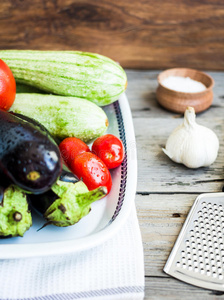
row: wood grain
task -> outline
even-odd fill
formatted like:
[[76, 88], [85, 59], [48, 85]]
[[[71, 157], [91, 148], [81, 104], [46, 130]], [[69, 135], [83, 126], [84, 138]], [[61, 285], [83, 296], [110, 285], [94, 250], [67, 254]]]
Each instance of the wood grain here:
[[122, 66], [127, 68], [160, 69], [172, 67], [192, 67], [198, 69], [224, 70], [224, 45], [223, 41], [224, 31], [224, 3], [220, 0], [183, 0], [179, 1], [173, 0], [136, 0], [132, 1], [126, 0], [121, 1], [113, 0], [96, 1], [80, 0], [50, 0], [46, 1], [32, 0], [13, 0], [5, 1], [1, 0], [0, 5], [0, 30], [1, 42], [0, 49], [29, 49], [80, 50], [100, 53], [120, 62]]
[[209, 167], [192, 170], [175, 163], [166, 157], [161, 150], [172, 130], [183, 121], [183, 115], [167, 111], [158, 104], [155, 93], [157, 86], [157, 77], [160, 71], [145, 71], [127, 70], [128, 82], [127, 94], [132, 112], [133, 117], [136, 140], [138, 163], [138, 175], [137, 194], [135, 199], [142, 238], [144, 250], [145, 272], [145, 300], [178, 299], [186, 300], [195, 299], [219, 299], [223, 293], [211, 291], [189, 285], [167, 275], [163, 271], [166, 262], [193, 203], [199, 194], [210, 192], [221, 192], [224, 184], [224, 124], [223, 120], [224, 108], [223, 72], [209, 72], [215, 82], [213, 103], [209, 109], [197, 115], [197, 122], [214, 130], [219, 137], [220, 145], [218, 157], [214, 164]]
[[189, 169], [179, 164], [174, 163], [163, 153], [162, 149], [165, 145], [166, 141], [173, 129], [183, 122], [183, 115], [174, 113], [167, 111], [158, 104], [155, 92], [158, 84], [157, 81], [158, 71], [145, 72], [131, 71], [127, 71], [129, 85], [128, 83], [127, 93], [132, 112], [137, 143], [138, 167], [138, 191], [143, 193], [146, 192], [154, 193], [167, 192], [171, 193], [179, 191], [184, 192], [198, 193], [209, 192], [219, 192], [224, 182], [224, 158], [223, 154], [224, 140], [224, 134], [223, 111], [224, 108], [223, 73], [208, 72], [213, 78], [215, 82], [214, 95], [214, 99], [210, 108], [203, 113], [197, 114], [196, 120], [199, 124], [211, 128], [218, 136], [220, 143], [220, 149], [217, 159], [214, 164], [206, 168], [200, 168], [195, 170]]
[[141, 231], [144, 243], [145, 273], [149, 276], [160, 276], [167, 277], [167, 275], [162, 271], [171, 250], [174, 244], [175, 239], [178, 235], [189, 211], [194, 201], [198, 195], [197, 194], [185, 195], [187, 194], [169, 195], [169, 194], [165, 196], [160, 194], [153, 194], [145, 195], [137, 194], [136, 199], [136, 203]]
[[156, 277], [154, 278], [146, 278], [146, 287], [145, 296], [144, 300], [178, 300], [182, 299], [187, 300], [214, 300], [223, 299], [223, 296], [221, 292], [217, 292], [198, 288], [179, 281], [171, 278], [160, 278]]

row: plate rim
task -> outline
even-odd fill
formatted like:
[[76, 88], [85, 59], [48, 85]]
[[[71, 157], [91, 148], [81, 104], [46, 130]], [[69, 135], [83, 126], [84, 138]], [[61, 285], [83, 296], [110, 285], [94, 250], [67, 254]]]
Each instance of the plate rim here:
[[[112, 237], [125, 222], [130, 214], [135, 198], [137, 183], [137, 154], [134, 129], [132, 116], [127, 96], [124, 92], [117, 101], [123, 121], [123, 128], [126, 139], [127, 166], [127, 170], [131, 170], [126, 175], [124, 196], [122, 201], [120, 207], [116, 207], [114, 214], [108, 224], [102, 229], [97, 232], [81, 238], [78, 238], [65, 241], [58, 241], [29, 244], [4, 244], [0, 245], [0, 259], [4, 259], [23, 258], [44, 256], [65, 254], [73, 252], [74, 253], [80, 252], [97, 246], [101, 244]], [[127, 123], [128, 125], [128, 131], [127, 128]]]

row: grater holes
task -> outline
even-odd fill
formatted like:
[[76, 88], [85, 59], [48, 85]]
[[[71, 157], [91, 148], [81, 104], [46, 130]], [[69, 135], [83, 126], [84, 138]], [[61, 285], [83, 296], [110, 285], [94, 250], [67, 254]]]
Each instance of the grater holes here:
[[176, 264], [176, 265], [178, 268], [181, 267], [181, 264], [178, 260]]
[[202, 239], [205, 240], [206, 240], [206, 236], [205, 232], [202, 232], [201, 235]]
[[196, 240], [198, 243], [199, 244], [201, 240], [201, 238], [199, 237], [197, 237]]
[[204, 252], [205, 256], [207, 252], [207, 247], [206, 243], [203, 247]]
[[205, 257], [204, 261], [205, 261], [207, 269], [208, 268], [210, 268], [209, 261], [210, 261], [208, 257]]
[[205, 264], [205, 269], [208, 270], [210, 270], [210, 266], [208, 262]]
[[[209, 217], [205, 217], [204, 219], [205, 223], [208, 223], [209, 219]], [[210, 220], [211, 222], [211, 219]]]
[[196, 265], [194, 269], [195, 272], [199, 272], [199, 269]]
[[201, 246], [202, 246], [200, 242], [198, 242], [197, 245], [199, 250], [203, 249], [202, 248]]
[[213, 237], [216, 236], [216, 230], [214, 229], [212, 229]]
[[195, 265], [195, 261], [199, 261], [197, 260], [197, 256], [198, 255], [194, 254], [192, 256], [192, 264]]
[[203, 260], [204, 260], [202, 255], [199, 255], [199, 260], [202, 264]]
[[195, 247], [192, 247], [193, 256], [195, 253], [197, 253], [197, 251]]
[[194, 266], [198, 266], [198, 261], [195, 259], [194, 258], [193, 264]]
[[213, 244], [215, 248], [218, 246], [217, 239], [217, 235], [214, 235], [213, 238], [213, 242], [214, 240]]
[[177, 266], [191, 271], [222, 280], [224, 276], [224, 236], [223, 238], [224, 230], [224, 214], [222, 205], [215, 205], [211, 203], [207, 203], [204, 201], [201, 208], [197, 213], [197, 219], [192, 221], [193, 225], [185, 242], [186, 249], [182, 251], [182, 259], [178, 262]]

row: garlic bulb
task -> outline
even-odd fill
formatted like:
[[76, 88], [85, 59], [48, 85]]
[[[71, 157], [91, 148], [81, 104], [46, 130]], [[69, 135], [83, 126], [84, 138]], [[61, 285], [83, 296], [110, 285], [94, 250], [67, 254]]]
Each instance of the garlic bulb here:
[[182, 124], [177, 127], [171, 134], [167, 140], [165, 149], [163, 149], [164, 153], [172, 160], [175, 162], [184, 164], [187, 168], [197, 168], [210, 165], [216, 160], [218, 152], [219, 146], [219, 141], [215, 133], [210, 129], [203, 126], [197, 124], [195, 120], [195, 111], [193, 107], [188, 107], [185, 112], [184, 116], [184, 120]]

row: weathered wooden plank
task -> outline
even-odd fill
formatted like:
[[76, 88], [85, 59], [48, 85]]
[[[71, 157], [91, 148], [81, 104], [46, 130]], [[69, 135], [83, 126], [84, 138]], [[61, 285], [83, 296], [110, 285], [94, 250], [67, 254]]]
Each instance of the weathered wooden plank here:
[[[148, 71], [130, 70], [126, 70], [127, 75], [128, 79], [128, 86], [126, 92], [132, 111], [133, 118], [143, 117], [148, 118], [182, 118], [183, 116], [166, 110], [159, 105], [156, 99], [156, 90], [158, 85], [157, 81], [157, 77], [161, 71]], [[214, 79], [215, 83], [214, 90], [213, 88], [214, 96], [212, 106], [207, 110], [197, 115], [197, 117], [201, 119], [205, 119], [209, 116], [223, 117], [224, 97], [223, 80], [224, 82], [224, 73], [220, 72], [212, 72], [206, 71]]]
[[164, 154], [162, 150], [170, 134], [177, 126], [183, 122], [183, 115], [179, 115], [165, 110], [159, 106], [156, 100], [155, 92], [157, 85], [156, 79], [159, 71], [133, 71], [127, 71], [129, 83], [127, 94], [132, 112], [136, 137], [138, 164], [138, 183], [137, 190], [140, 192], [156, 192], [154, 193], [169, 192], [193, 192], [197, 193], [221, 191], [224, 181], [224, 157], [222, 154], [224, 151], [224, 137], [223, 139], [224, 127], [223, 117], [224, 115], [224, 96], [223, 83], [224, 73], [210, 72], [216, 83], [214, 89], [214, 99], [212, 107], [202, 113], [197, 115], [197, 122], [202, 125], [211, 128], [218, 136], [220, 143], [220, 147], [218, 156], [214, 164], [208, 167], [194, 170], [173, 162]]
[[138, 160], [138, 181], [136, 201], [139, 222], [143, 241], [144, 251], [146, 282], [146, 299], [215, 299], [219, 297], [215, 292], [202, 289], [181, 282], [164, 274], [163, 269], [193, 202], [200, 193], [221, 191], [224, 183], [224, 159], [223, 154], [224, 141], [223, 137], [224, 127], [223, 117], [224, 113], [224, 96], [223, 83], [224, 73], [208, 72], [215, 79], [214, 100], [211, 108], [202, 113], [197, 115], [197, 122], [214, 130], [220, 139], [220, 148], [218, 158], [212, 166], [195, 170], [189, 169], [173, 162], [162, 153], [162, 148], [172, 130], [183, 121], [183, 116], [165, 110], [157, 104], [155, 93], [157, 85], [156, 79], [159, 71], [139, 71], [127, 70], [129, 84], [127, 94], [132, 112], [135, 130]]
[[180, 122], [180, 120], [171, 118], [165, 119], [135, 118], [134, 123], [137, 145], [138, 167], [138, 183], [137, 190], [141, 192], [194, 192], [198, 193], [203, 192], [215, 192], [220, 191], [224, 183], [224, 174], [223, 170], [224, 162], [224, 158], [223, 154], [224, 150], [224, 142], [223, 138], [224, 126], [223, 119], [214, 117], [204, 120], [203, 125], [212, 129], [217, 135], [220, 141], [220, 146], [218, 156], [215, 162], [211, 166], [197, 169], [190, 169], [180, 164], [178, 164], [172, 161], [163, 153], [162, 148], [165, 144], [168, 137], [172, 131]]
[[145, 296], [144, 300], [161, 300], [165, 299], [180, 300], [180, 299], [191, 300], [195, 299], [200, 300], [212, 300], [223, 299], [222, 293], [199, 288], [179, 281], [173, 278], [160, 278], [156, 277], [156, 278], [147, 277], [145, 283], [146, 283]]
[[166, 276], [166, 274], [162, 271], [168, 257], [190, 209], [198, 194], [174, 194], [170, 195], [162, 194], [163, 195], [155, 194], [148, 195], [136, 195], [136, 205], [143, 243], [144, 248], [145, 270], [146, 276]]
[[110, 0], [99, 1], [61, 0], [50, 0], [46, 1], [32, 0], [22, 1], [16, 0], [1, 1], [0, 10], [0, 16], [1, 24], [0, 28], [1, 44], [0, 49], [10, 48], [29, 49], [80, 50], [100, 53], [119, 61], [124, 67], [133, 68], [152, 68], [157, 69], [176, 66], [183, 66], [217, 70], [224, 70], [224, 45], [223, 41], [224, 31], [224, 3], [220, 0], [187, 1], [165, 0], [147, 0], [122, 1]]

